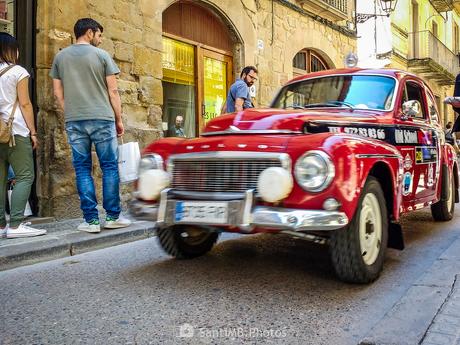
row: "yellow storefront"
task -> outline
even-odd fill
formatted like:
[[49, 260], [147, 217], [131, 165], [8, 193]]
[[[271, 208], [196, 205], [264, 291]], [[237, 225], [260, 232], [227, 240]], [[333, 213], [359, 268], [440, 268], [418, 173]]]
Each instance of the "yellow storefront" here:
[[[162, 128], [165, 136], [177, 136], [194, 137], [198, 135], [203, 127], [207, 122], [221, 113], [221, 109], [226, 99], [228, 89], [233, 81], [233, 68], [232, 47], [233, 43], [227, 30], [212, 13], [204, 8], [192, 4], [176, 3], [166, 10], [163, 16], [163, 50], [162, 61], [163, 77], [162, 81], [163, 89], [163, 107]], [[184, 28], [184, 13], [190, 13], [188, 26]], [[215, 28], [214, 35], [209, 35], [206, 31], [208, 27]], [[191, 26], [196, 30], [187, 30]]]

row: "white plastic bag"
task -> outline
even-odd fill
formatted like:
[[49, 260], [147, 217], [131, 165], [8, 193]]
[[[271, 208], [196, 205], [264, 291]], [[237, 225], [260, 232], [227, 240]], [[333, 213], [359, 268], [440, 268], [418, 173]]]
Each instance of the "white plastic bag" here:
[[[33, 215], [29, 202], [27, 201], [24, 213], [24, 216], [27, 217]], [[12, 189], [9, 189], [8, 192], [8, 199], [10, 210], [11, 212], [11, 203]]]
[[140, 153], [139, 146], [138, 142], [122, 143], [122, 144], [118, 146], [118, 162], [120, 183], [128, 183], [133, 181], [138, 178], [138, 166], [140, 158]]

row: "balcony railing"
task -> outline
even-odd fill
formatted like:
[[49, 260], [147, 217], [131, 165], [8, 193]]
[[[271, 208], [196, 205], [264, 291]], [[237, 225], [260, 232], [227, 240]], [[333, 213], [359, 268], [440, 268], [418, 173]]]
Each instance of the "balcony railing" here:
[[453, 6], [454, 6], [454, 2], [458, 2], [457, 1], [451, 0], [430, 0], [431, 3], [434, 8], [439, 12], [444, 12], [452, 10]]
[[345, 14], [349, 13], [348, 12], [348, 1], [346, 0], [323, 0], [321, 1], [333, 7], [339, 11]]
[[456, 76], [459, 71], [459, 57], [447, 47], [436, 37], [429, 31], [425, 31], [413, 32], [408, 34], [409, 42], [409, 55], [408, 53], [409, 66], [421, 73], [429, 73], [436, 79], [447, 84], [454, 81]]
[[319, 10], [321, 16], [329, 14], [337, 17], [336, 20], [342, 20], [347, 18], [349, 14], [348, 13], [349, 8], [352, 7], [351, 0], [321, 0], [317, 1], [305, 0], [296, 0], [300, 5], [312, 9], [314, 13], [317, 13], [316, 10]]

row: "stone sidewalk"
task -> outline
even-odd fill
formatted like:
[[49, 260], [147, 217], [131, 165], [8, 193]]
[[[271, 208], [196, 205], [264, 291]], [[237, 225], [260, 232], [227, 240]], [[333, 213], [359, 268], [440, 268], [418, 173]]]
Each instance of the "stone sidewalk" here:
[[433, 320], [426, 333], [420, 345], [438, 345], [451, 344], [460, 345], [460, 285], [460, 274], [455, 276], [455, 280], [450, 294]]
[[359, 344], [364, 345], [460, 345], [460, 238], [453, 242], [409, 289], [406, 293], [391, 309], [370, 331]]
[[134, 221], [128, 228], [114, 229], [101, 229], [100, 233], [95, 234], [77, 231], [77, 226], [84, 220], [80, 219], [72, 219], [40, 224], [33, 224], [34, 227], [48, 230], [46, 235], [29, 238], [8, 239], [0, 238], [0, 271], [9, 269], [20, 266], [32, 264], [42, 261], [71, 256], [85, 252], [147, 238], [154, 235], [154, 222]]

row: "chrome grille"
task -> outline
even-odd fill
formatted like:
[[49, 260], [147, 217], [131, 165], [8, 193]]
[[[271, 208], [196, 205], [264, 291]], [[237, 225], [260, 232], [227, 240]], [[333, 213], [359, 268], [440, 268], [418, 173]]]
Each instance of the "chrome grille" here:
[[247, 159], [221, 159], [189, 160], [174, 160], [172, 170], [172, 188], [179, 190], [203, 192], [243, 192], [249, 189], [257, 189], [257, 183], [259, 174], [265, 169], [269, 167], [282, 167], [282, 163], [279, 158]]

